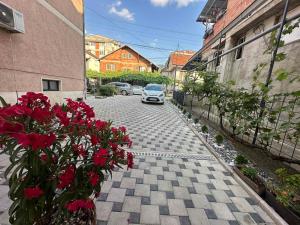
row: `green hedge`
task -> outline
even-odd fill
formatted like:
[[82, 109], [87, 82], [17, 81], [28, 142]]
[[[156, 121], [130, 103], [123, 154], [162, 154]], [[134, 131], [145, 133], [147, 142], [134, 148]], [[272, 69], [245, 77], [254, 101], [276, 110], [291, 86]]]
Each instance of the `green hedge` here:
[[108, 85], [102, 85], [98, 87], [97, 86], [97, 91], [98, 95], [103, 96], [112, 96], [118, 93], [117, 92], [117, 91], [115, 87]]
[[125, 82], [129, 83], [133, 85], [139, 85], [144, 86], [150, 83], [154, 83], [163, 84], [167, 85], [172, 83], [172, 81], [169, 77], [161, 76], [161, 74], [157, 72], [156, 73], [144, 72], [133, 72], [129, 71], [123, 72], [112, 72], [100, 73], [93, 71], [88, 70], [90, 71], [87, 71], [87, 77], [95, 79], [96, 78], [101, 78], [102, 84], [107, 84], [107, 83], [116, 81]]

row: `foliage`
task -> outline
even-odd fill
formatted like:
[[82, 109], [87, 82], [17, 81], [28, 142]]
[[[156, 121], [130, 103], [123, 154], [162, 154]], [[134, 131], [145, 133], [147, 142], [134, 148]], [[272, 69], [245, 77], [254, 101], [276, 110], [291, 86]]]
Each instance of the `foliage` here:
[[187, 112], [186, 109], [182, 108], [183, 115], [184, 114], [188, 113]]
[[195, 124], [198, 124], [199, 122], [199, 118], [195, 118], [194, 121]]
[[248, 164], [249, 163], [248, 159], [244, 156], [239, 154], [239, 155], [236, 156], [235, 160], [234, 160], [236, 165], [241, 165]]
[[243, 167], [241, 170], [244, 175], [248, 177], [252, 180], [255, 181], [258, 174], [257, 170], [255, 168], [251, 167]]
[[204, 124], [201, 128], [202, 133], [208, 133], [208, 127], [205, 125]]
[[218, 145], [221, 145], [224, 141], [224, 137], [221, 135], [219, 134], [215, 136], [215, 140]]
[[98, 87], [97, 86], [97, 91], [100, 96], [112, 96], [118, 93], [117, 92], [117, 91], [115, 87], [110, 85], [102, 85]]
[[281, 202], [284, 206], [289, 207], [293, 209], [297, 212], [300, 213], [300, 174], [297, 174], [289, 175], [287, 170], [284, 168], [280, 168], [275, 171], [275, 172], [279, 178], [279, 186], [275, 188], [274, 189], [276, 196], [277, 200]]
[[125, 82], [129, 83], [133, 85], [138, 85], [145, 86], [150, 83], [164, 84], [167, 85], [171, 84], [172, 80], [170, 78], [165, 76], [161, 76], [161, 74], [157, 72], [153, 73], [149, 72], [139, 72], [131, 71], [111, 72], [100, 72], [100, 73], [93, 71], [87, 71], [87, 77], [95, 79], [97, 78], [101, 78], [103, 84], [116, 81]]
[[188, 119], [190, 119], [192, 118], [192, 114], [190, 113], [188, 113], [188, 117], [187, 115]]
[[14, 225], [32, 224], [37, 225], [60, 224], [78, 224], [74, 222], [65, 222], [77, 220], [79, 215], [84, 215], [88, 223], [88, 219], [93, 220], [93, 218], [86, 218], [87, 214], [92, 215], [95, 207], [92, 198], [97, 198], [100, 192], [102, 183], [106, 174], [110, 174], [113, 168], [126, 164], [131, 168], [133, 164], [133, 155], [129, 152], [125, 152], [120, 146], [125, 145], [132, 146], [125, 127], [116, 128], [111, 126], [113, 123], [94, 119], [95, 114], [92, 108], [83, 102], [77, 102], [67, 98], [67, 104], [51, 106], [50, 101], [42, 94], [29, 92], [19, 99], [19, 104], [8, 106], [1, 97], [3, 106], [0, 110], [0, 134], [1, 154], [8, 154], [11, 163], [5, 172], [5, 177], [9, 176], [9, 196], [12, 201], [9, 211], [10, 223]]

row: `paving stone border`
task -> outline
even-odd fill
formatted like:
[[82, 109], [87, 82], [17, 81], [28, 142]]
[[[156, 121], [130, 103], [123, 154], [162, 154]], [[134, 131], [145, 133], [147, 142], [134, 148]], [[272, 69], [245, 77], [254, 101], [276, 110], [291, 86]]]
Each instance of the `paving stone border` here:
[[[281, 225], [288, 225], [288, 223], [270, 206], [258, 195], [239, 177], [236, 173], [224, 160], [220, 158], [211, 145], [207, 142], [206, 141], [190, 123], [184, 118], [182, 116], [177, 109], [177, 108], [173, 107], [172, 108], [186, 124], [199, 139], [200, 139], [210, 152], [221, 165], [231, 173], [236, 181], [245, 189], [247, 193], [257, 201], [259, 206], [261, 206], [264, 211], [273, 219], [276, 224]], [[169, 104], [173, 106], [171, 102]]]

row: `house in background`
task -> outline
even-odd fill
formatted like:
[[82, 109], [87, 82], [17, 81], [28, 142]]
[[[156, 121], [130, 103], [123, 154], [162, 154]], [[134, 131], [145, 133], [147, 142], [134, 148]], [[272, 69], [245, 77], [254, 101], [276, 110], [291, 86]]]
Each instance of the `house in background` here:
[[[264, 62], [270, 63], [270, 54], [263, 54], [269, 46], [269, 40], [270, 34], [267, 35], [230, 53], [219, 58], [217, 56], [267, 30], [271, 27], [280, 22], [286, 0], [208, 0], [197, 20], [207, 27], [204, 37], [204, 42], [203, 46], [189, 61], [182, 69], [193, 70], [199, 62], [204, 63], [210, 61], [215, 58], [218, 58], [207, 65], [204, 69], [211, 71], [217, 71], [219, 74], [219, 82], [226, 82], [230, 80], [234, 80], [237, 86], [250, 89], [252, 84], [253, 72], [257, 65]], [[275, 63], [274, 71], [280, 68], [286, 68], [291, 72], [300, 74], [300, 28], [296, 28], [293, 33], [283, 36], [282, 39], [285, 43], [280, 52], [286, 53], [286, 60]], [[300, 13], [300, 0], [290, 0], [287, 19]], [[288, 85], [291, 90], [297, 89], [297, 82], [289, 83], [288, 80], [280, 85], [274, 85], [273, 90], [276, 93], [286, 89]], [[264, 75], [268, 71], [263, 71]]]
[[85, 38], [85, 47], [87, 52], [90, 52], [100, 58], [112, 52], [121, 47], [121, 43], [120, 42], [104, 36], [100, 35], [87, 35]]
[[[83, 0], [54, 1], [40, 0], [21, 1], [19, 0], [0, 0], [1, 10], [4, 10], [0, 18], [0, 95], [10, 103], [16, 103], [18, 98], [27, 91], [42, 92], [48, 96], [52, 102], [62, 102], [66, 97], [75, 98], [82, 97], [84, 90], [84, 82], [85, 78], [84, 69], [83, 20]], [[11, 8], [17, 10], [18, 14], [12, 14]]]
[[85, 57], [86, 61], [86, 70], [91, 70], [93, 71], [100, 72], [100, 61], [99, 63], [100, 59], [97, 56], [92, 53], [93, 52], [86, 51]]
[[159, 68], [153, 63], [144, 57], [136, 51], [126, 45], [124, 45], [116, 50], [101, 58], [100, 59], [100, 72], [126, 71], [145, 72], [153, 72], [158, 71]]
[[176, 51], [171, 53], [165, 66], [162, 70], [161, 72], [163, 76], [167, 76], [171, 78], [176, 80], [176, 84], [178, 85], [179, 84], [183, 81], [187, 71], [183, 70], [183, 67], [190, 59], [195, 53], [194, 51], [187, 50], [183, 50], [181, 51]]

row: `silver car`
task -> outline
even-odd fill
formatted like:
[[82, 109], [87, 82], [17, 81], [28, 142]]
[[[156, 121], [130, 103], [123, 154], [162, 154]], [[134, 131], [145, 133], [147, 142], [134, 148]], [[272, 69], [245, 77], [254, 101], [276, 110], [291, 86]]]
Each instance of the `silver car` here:
[[143, 91], [143, 87], [142, 86], [134, 85], [132, 86], [133, 94], [136, 95], [142, 95]]
[[120, 94], [125, 95], [132, 95], [133, 93], [132, 86], [128, 83], [116, 82], [112, 82], [107, 84], [110, 85], [115, 86]]
[[142, 96], [142, 100], [141, 98], [142, 103], [157, 103], [164, 104], [165, 95], [163, 86], [158, 84], [148, 84], [144, 89]]

